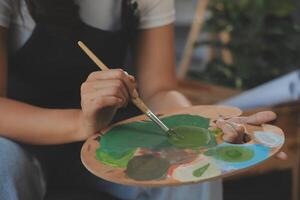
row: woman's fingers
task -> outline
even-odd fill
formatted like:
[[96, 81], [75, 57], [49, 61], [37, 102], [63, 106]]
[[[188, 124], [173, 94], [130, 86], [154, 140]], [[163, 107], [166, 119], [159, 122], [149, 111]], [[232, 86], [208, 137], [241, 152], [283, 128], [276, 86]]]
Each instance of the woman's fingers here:
[[135, 84], [135, 77], [129, 74], [125, 71], [123, 72], [129, 77], [130, 81], [134, 82]]
[[223, 134], [223, 140], [230, 143], [243, 143], [244, 135], [245, 131], [244, 127], [238, 124], [231, 122], [229, 122], [221, 118], [217, 120], [216, 121], [215, 125], [222, 130]]
[[276, 154], [276, 158], [282, 160], [287, 160], [288, 158], [287, 154], [284, 152], [278, 152], [280, 153]]
[[87, 103], [87, 105], [90, 103], [94, 103], [94, 102], [99, 100], [100, 99], [108, 96], [115, 97], [119, 99], [120, 99], [120, 103], [118, 103], [122, 106], [126, 106], [128, 102], [128, 97], [123, 94], [118, 88], [112, 87], [108, 87], [106, 88], [102, 88], [104, 89], [97, 90], [93, 92], [83, 93], [82, 96], [82, 101]]
[[259, 112], [254, 114], [247, 117], [247, 122], [245, 123], [256, 125], [260, 125], [265, 123], [270, 122], [276, 119], [277, 117], [276, 113], [275, 113], [271, 111], [261, 111], [263, 112]]
[[122, 99], [119, 98], [114, 96], [102, 96], [94, 99], [94, 104], [95, 104], [97, 108], [101, 108], [114, 106], [121, 107], [123, 106], [123, 102]]
[[82, 94], [100, 92], [104, 90], [111, 90], [111, 95], [113, 95], [113, 93], [121, 93], [128, 102], [129, 98], [129, 95], [127, 89], [124, 84], [121, 80], [100, 80], [98, 81], [91, 81], [83, 83], [81, 87], [81, 92]]
[[123, 100], [117, 97], [113, 96], [97, 96], [90, 99], [89, 98], [85, 99], [82, 100], [82, 110], [85, 116], [87, 117], [91, 117], [92, 122], [94, 119], [95, 114], [99, 111], [109, 107], [114, 108], [121, 108], [123, 105]]
[[234, 129], [237, 133], [238, 134], [235, 139], [235, 143], [239, 143], [238, 144], [245, 142], [242, 140], [244, 140], [245, 128], [241, 125], [235, 123], [225, 122]]
[[131, 96], [135, 97], [135, 93], [134, 91], [136, 88], [134, 77], [132, 77], [126, 73], [121, 69], [110, 69], [112, 70], [103, 71], [99, 71], [91, 73], [88, 78], [87, 81], [104, 80], [121, 80], [124, 84]]
[[248, 117], [244, 116], [239, 116], [241, 117], [233, 117], [226, 120], [226, 121], [234, 123], [242, 124], [246, 124], [247, 122]]
[[129, 75], [129, 79], [134, 83], [136, 82], [135, 77], [131, 75]]
[[233, 122], [241, 124], [246, 124], [259, 125], [270, 122], [276, 119], [277, 117], [276, 113], [275, 113], [271, 111], [262, 111], [246, 117], [242, 116], [243, 117], [232, 117], [226, 121]]
[[130, 97], [130, 93], [133, 96], [135, 89], [135, 79], [131, 75], [127, 75], [123, 70], [109, 70], [105, 71], [99, 71], [91, 73], [85, 82], [81, 86], [81, 101], [82, 113], [81, 128], [86, 136], [93, 134], [109, 124], [113, 118], [118, 108], [126, 106]]
[[275, 113], [271, 111], [261, 111], [263, 112], [258, 112], [252, 115], [248, 116], [234, 117], [227, 120], [227, 121], [232, 122], [238, 123], [241, 124], [246, 124], [259, 125], [270, 122], [276, 119], [277, 117], [276, 113]]
[[223, 136], [223, 140], [230, 143], [235, 143], [236, 140], [238, 136], [238, 132], [233, 128], [235, 127], [230, 126], [226, 121], [222, 119], [218, 119], [216, 122], [217, 127], [221, 129], [224, 135]]

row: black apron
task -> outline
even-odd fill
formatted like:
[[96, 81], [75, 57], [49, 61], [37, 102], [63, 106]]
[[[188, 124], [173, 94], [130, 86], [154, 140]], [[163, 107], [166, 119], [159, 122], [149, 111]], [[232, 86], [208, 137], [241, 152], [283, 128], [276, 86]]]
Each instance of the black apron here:
[[[133, 30], [127, 30], [123, 27], [121, 31], [116, 32], [104, 31], [90, 26], [79, 20], [72, 28], [73, 33], [63, 35], [42, 20], [36, 20], [36, 26], [30, 38], [26, 43], [9, 61], [8, 84], [8, 97], [19, 101], [46, 108], [60, 108], [64, 109], [73, 108], [80, 108], [80, 87], [90, 73], [99, 69], [82, 51], [77, 45], [77, 41], [80, 40], [87, 44], [103, 62], [112, 68], [119, 68], [123, 67], [128, 45], [128, 33]], [[26, 146], [39, 159], [47, 175], [50, 186], [54, 186], [70, 185], [70, 181], [64, 184], [64, 180], [69, 179], [80, 172], [77, 171], [83, 168], [80, 161], [80, 149], [83, 143], [74, 143], [74, 144], [43, 146]], [[119, 111], [114, 118], [113, 122], [136, 115], [141, 113], [130, 103], [128, 107]], [[128, 9], [123, 7], [123, 14], [125, 8], [128, 15]], [[125, 23], [131, 24], [130, 21]]]

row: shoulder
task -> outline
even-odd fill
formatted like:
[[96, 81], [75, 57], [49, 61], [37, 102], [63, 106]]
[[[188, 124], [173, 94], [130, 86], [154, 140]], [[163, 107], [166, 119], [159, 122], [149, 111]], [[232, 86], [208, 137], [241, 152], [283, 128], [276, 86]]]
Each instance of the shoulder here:
[[161, 26], [169, 24], [174, 22], [175, 19], [175, 15], [174, 0], [137, 0], [138, 6], [139, 4], [140, 18], [140, 28], [143, 29], [152, 28]]
[[0, 24], [1, 26], [8, 27], [10, 23], [10, 21], [14, 12], [17, 8], [18, 2], [17, 0], [0, 0]]

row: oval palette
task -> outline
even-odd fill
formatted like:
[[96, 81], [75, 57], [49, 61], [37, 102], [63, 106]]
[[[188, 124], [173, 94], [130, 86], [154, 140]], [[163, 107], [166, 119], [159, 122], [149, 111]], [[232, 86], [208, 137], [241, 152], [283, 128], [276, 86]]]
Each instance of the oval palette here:
[[103, 179], [120, 184], [142, 186], [154, 186], [177, 185], [192, 183], [197, 183], [209, 180], [233, 175], [243, 171], [266, 160], [271, 157], [279, 151], [284, 143], [284, 133], [280, 128], [266, 124], [260, 126], [244, 125], [247, 134], [250, 139], [247, 143], [241, 144], [233, 144], [227, 143], [222, 140], [222, 132], [210, 128], [210, 122], [217, 119], [221, 114], [224, 118], [237, 117], [243, 113], [237, 108], [221, 106], [194, 106], [165, 113], [161, 113], [160, 118], [169, 127], [184, 134], [184, 139], [175, 139], [166, 135], [152, 122], [148, 120], [146, 116], [142, 115], [115, 124], [101, 132], [101, 135], [95, 135], [88, 139], [84, 144], [81, 151], [81, 158], [83, 163], [88, 170], [95, 175]]

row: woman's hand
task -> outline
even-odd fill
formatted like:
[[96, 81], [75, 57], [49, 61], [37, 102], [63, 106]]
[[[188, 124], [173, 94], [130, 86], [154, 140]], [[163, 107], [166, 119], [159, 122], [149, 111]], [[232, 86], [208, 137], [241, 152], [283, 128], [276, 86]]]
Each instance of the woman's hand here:
[[[240, 144], [246, 142], [245, 139], [245, 129], [242, 125], [247, 124], [259, 126], [266, 123], [274, 121], [277, 117], [276, 113], [275, 113], [271, 111], [262, 111], [249, 116], [242, 116], [225, 119], [220, 116], [220, 118], [215, 121], [211, 123], [212, 127], [221, 129], [223, 133], [223, 140], [230, 143]], [[282, 160], [286, 160], [288, 155], [284, 152], [280, 152], [275, 156], [278, 158]]]
[[113, 69], [111, 70], [94, 72], [89, 75], [86, 81], [82, 84], [81, 89], [81, 106], [82, 108], [79, 119], [79, 129], [78, 133], [80, 137], [80, 140], [85, 140], [91, 135], [96, 133], [107, 126], [111, 121], [117, 110], [118, 109], [127, 105], [131, 95], [134, 95], [133, 91], [136, 89], [135, 80], [133, 76], [129, 75], [121, 69]]

